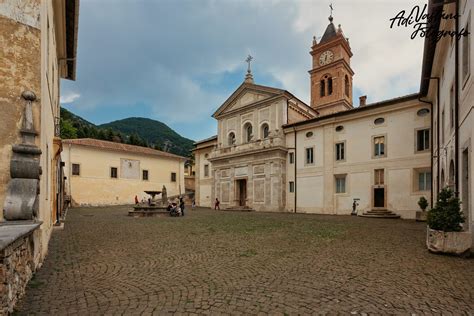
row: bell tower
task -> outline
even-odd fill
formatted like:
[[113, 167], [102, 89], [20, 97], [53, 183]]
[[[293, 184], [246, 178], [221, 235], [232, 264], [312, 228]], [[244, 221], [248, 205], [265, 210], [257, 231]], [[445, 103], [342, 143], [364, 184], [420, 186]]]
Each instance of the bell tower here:
[[340, 24], [336, 30], [333, 22], [332, 11], [329, 19], [329, 23], [319, 43], [314, 36], [311, 53], [312, 57], [312, 70], [309, 71], [310, 75], [311, 95], [311, 107], [319, 112], [321, 116], [350, 109], [352, 109], [352, 80], [354, 73], [350, 66], [350, 59], [352, 55], [348, 39], [344, 36]]

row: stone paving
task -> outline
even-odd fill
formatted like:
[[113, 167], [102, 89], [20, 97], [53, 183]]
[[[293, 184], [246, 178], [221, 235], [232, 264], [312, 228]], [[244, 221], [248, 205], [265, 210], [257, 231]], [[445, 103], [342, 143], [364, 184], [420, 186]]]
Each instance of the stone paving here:
[[474, 260], [431, 254], [424, 248], [425, 224], [411, 221], [374, 219], [357, 217], [270, 213], [247, 213], [201, 210], [187, 211], [186, 217], [132, 218], [126, 216], [128, 208], [124, 207], [80, 208], [70, 210], [64, 230], [54, 232], [50, 245], [49, 256], [28, 287], [26, 296], [18, 306], [17, 314], [128, 315], [175, 314], [270, 314], [274, 315], [311, 314], [439, 314], [454, 315], [474, 313]]

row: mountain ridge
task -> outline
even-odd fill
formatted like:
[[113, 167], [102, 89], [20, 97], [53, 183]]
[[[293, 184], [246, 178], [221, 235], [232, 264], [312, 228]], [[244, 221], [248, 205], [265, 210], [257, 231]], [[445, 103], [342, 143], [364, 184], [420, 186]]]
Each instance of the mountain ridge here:
[[182, 136], [167, 125], [160, 121], [148, 118], [138, 117], [131, 117], [117, 120], [107, 123], [96, 125], [66, 109], [61, 107], [61, 118], [60, 122], [61, 128], [61, 138], [91, 138], [95, 139], [106, 140], [152, 148], [186, 157], [191, 157], [194, 141]]

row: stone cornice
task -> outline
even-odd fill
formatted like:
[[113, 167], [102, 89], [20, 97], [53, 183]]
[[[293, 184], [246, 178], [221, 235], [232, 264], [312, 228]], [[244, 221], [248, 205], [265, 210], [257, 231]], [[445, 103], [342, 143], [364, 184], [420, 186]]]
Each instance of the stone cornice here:
[[285, 152], [285, 154], [288, 150], [286, 147], [282, 146], [272, 146], [274, 147], [262, 148], [257, 148], [246, 151], [238, 152], [227, 154], [223, 154], [216, 157], [211, 157], [207, 159], [211, 162], [216, 162], [221, 160], [234, 158], [239, 157], [256, 154], [267, 153], [273, 151], [278, 151]]

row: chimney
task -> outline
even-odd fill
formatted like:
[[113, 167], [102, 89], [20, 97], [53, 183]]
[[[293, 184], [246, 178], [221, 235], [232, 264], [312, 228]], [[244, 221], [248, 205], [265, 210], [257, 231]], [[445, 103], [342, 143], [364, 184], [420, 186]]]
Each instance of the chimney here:
[[366, 104], [367, 97], [365, 94], [364, 96], [360, 96], [359, 99], [360, 100], [359, 107], [365, 106]]

